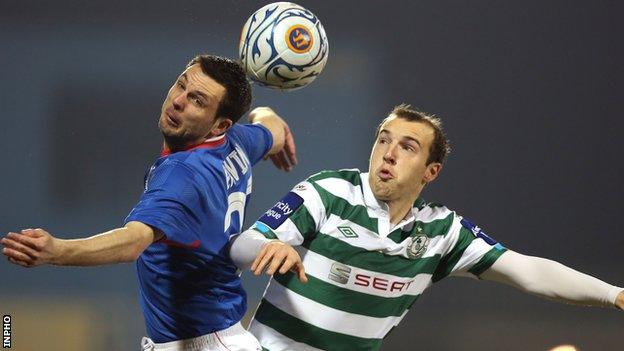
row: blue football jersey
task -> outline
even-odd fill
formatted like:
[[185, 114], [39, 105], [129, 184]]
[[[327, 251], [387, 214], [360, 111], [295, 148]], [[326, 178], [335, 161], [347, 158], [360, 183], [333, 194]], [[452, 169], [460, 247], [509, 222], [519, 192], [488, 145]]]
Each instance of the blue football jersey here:
[[272, 147], [272, 139], [268, 130], [260, 125], [242, 125], [234, 124], [221, 139], [210, 141], [187, 150], [170, 154], [166, 152], [152, 165], [145, 178], [145, 190], [139, 202], [124, 221], [139, 221], [163, 232], [165, 237], [149, 246], [140, 256], [136, 262], [139, 284], [141, 305], [145, 318], [148, 337], [158, 343], [190, 338], [225, 329], [241, 320], [246, 310], [246, 295], [242, 287], [236, 268], [227, 255], [227, 247], [230, 236], [240, 232], [246, 206], [252, 187], [252, 168]]

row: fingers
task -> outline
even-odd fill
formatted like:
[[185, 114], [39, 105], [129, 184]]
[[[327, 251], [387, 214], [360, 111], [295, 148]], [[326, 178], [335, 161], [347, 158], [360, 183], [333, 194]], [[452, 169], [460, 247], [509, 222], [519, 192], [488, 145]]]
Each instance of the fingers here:
[[271, 160], [275, 167], [281, 170], [283, 170], [282, 166], [281, 166], [279, 158], [275, 155], [272, 155], [268, 156]]
[[27, 237], [35, 238], [43, 236], [48, 233], [43, 230], [44, 229], [39, 228], [35, 229], [29, 229], [24, 229], [20, 231], [22, 235], [29, 236]]
[[12, 232], [9, 232], [5, 238], [16, 242], [29, 247], [35, 250], [39, 250], [39, 248], [35, 239], [31, 236], [37, 234], [32, 232], [28, 232], [28, 234], [20, 234]]
[[294, 271], [297, 275], [299, 280], [303, 283], [307, 283], [308, 280], [305, 274], [305, 270], [298, 253], [290, 246], [280, 242], [265, 245], [252, 264], [251, 269], [254, 275], [260, 275], [266, 269], [266, 275], [272, 275], [279, 271], [280, 274], [284, 274], [290, 271]]
[[24, 254], [28, 256], [32, 259], [36, 259], [38, 255], [38, 252], [30, 247], [22, 244], [14, 240], [12, 240], [8, 238], [2, 238], [0, 241], [5, 247], [19, 252]]
[[32, 267], [32, 264], [27, 263], [22, 261], [16, 260], [10, 257], [7, 257], [7, 258], [11, 263], [22, 266], [28, 268]]
[[[286, 255], [283, 250], [281, 250], [274, 245], [268, 245], [263, 248], [260, 255], [263, 257], [257, 257], [252, 265], [252, 269], [255, 275], [260, 275], [266, 268], [266, 274], [271, 275], [279, 268], [286, 257]], [[256, 261], [258, 262], [256, 265]]]
[[269, 243], [263, 247], [261, 251], [257, 256], [252, 265], [250, 269], [253, 271], [254, 275], [260, 275], [266, 266], [272, 258], [273, 252]]
[[298, 161], [296, 155], [296, 147], [295, 143], [294, 138], [288, 127], [289, 126], [285, 126], [285, 141], [284, 150], [289, 161], [293, 166], [298, 164]]
[[300, 282], [304, 283], [304, 284], [308, 282], [308, 279], [305, 273], [305, 270], [303, 265], [300, 260], [295, 266], [297, 275]]
[[24, 266], [30, 266], [34, 264], [34, 260], [32, 258], [25, 254], [16, 250], [9, 248], [5, 247], [2, 251], [3, 254], [8, 258], [10, 262]]
[[271, 156], [271, 158], [274, 164], [275, 164], [277, 168], [285, 171], [289, 171], [293, 168], [292, 167], [288, 160], [287, 161], [286, 155], [284, 150], [282, 150], [277, 153]]

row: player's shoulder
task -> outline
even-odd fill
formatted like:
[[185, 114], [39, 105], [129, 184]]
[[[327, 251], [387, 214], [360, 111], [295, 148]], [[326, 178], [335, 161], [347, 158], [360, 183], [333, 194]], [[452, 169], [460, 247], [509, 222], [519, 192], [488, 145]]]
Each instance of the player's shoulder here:
[[351, 169], [327, 170], [321, 171], [310, 176], [305, 180], [311, 183], [316, 183], [322, 180], [329, 179], [337, 179], [346, 181], [356, 186], [361, 184], [361, 171], [356, 168]]
[[170, 155], [162, 162], [161, 166], [164, 172], [175, 172], [181, 178], [185, 179], [192, 178], [197, 179], [201, 178], [204, 179], [212, 177], [218, 177], [222, 172], [223, 157], [221, 157], [222, 152], [215, 152], [210, 148], [199, 148], [193, 150], [174, 153]]
[[[457, 213], [446, 206], [438, 202], [427, 202], [419, 199], [414, 206], [419, 207], [418, 216], [418, 220], [430, 221], [444, 219], [451, 221], [458, 217]], [[421, 205], [417, 202], [422, 201]]]
[[226, 132], [227, 137], [236, 139], [247, 138], [255, 136], [259, 134], [270, 134], [267, 128], [258, 123], [254, 124], [246, 124], [234, 123]]
[[190, 180], [195, 179], [197, 172], [185, 162], [177, 157], [178, 156], [174, 154], [160, 160], [150, 169], [147, 184], [149, 188], [165, 186], [182, 186]]

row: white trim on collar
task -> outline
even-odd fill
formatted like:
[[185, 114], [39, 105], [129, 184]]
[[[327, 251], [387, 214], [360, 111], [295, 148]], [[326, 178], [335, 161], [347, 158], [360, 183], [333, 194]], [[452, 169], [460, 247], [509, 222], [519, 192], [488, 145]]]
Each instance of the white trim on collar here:
[[[389, 206], [385, 202], [378, 200], [374, 195], [371, 189], [369, 181], [369, 172], [360, 173], [361, 183], [363, 193], [364, 197], [364, 202], [369, 209], [376, 211], [380, 211], [389, 219]], [[419, 207], [413, 206], [410, 212], [407, 216], [400, 221], [392, 230], [398, 227], [402, 227], [414, 221], [419, 210]]]

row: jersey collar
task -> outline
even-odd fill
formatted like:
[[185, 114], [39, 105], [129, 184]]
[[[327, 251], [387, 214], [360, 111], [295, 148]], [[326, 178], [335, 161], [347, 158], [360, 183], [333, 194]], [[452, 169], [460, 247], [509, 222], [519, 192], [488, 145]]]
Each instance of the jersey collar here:
[[[201, 148], [212, 148], [220, 146], [224, 144], [226, 140], [225, 138], [226, 134], [224, 134], [211, 138], [207, 139], [202, 143], [195, 145], [190, 146], [179, 151], [188, 151]], [[164, 144], [160, 155], [161, 157], [168, 156], [172, 153]]]
[[[376, 211], [380, 211], [384, 212], [389, 217], [389, 210], [388, 206], [385, 202], [377, 200], [374, 195], [370, 187], [369, 178], [369, 173], [365, 172], [360, 174], [361, 180], [361, 184], [364, 197], [364, 202], [368, 208], [370, 208]], [[425, 200], [420, 197], [419, 196], [413, 204], [411, 213], [407, 215], [403, 221], [411, 219], [411, 217], [415, 217], [418, 211], [422, 209], [426, 204]]]

